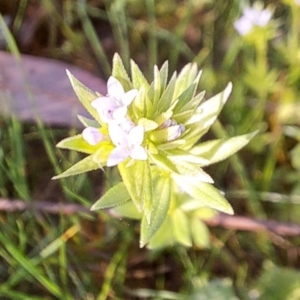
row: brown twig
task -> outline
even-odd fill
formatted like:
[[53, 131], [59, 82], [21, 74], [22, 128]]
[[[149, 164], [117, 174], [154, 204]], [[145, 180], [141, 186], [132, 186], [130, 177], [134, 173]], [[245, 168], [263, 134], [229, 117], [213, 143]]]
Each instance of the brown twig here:
[[[300, 224], [279, 222], [274, 220], [258, 220], [247, 217], [239, 216], [232, 216], [224, 214], [219, 214], [214, 217], [205, 221], [206, 224], [211, 227], [217, 227], [215, 226], [231, 229], [245, 231], [257, 232], [263, 230], [270, 231], [279, 235], [286, 236], [300, 236]], [[85, 206], [77, 204], [54, 203], [43, 201], [38, 201], [27, 203], [21, 200], [7, 199], [0, 198], [0, 211], [11, 212], [22, 211], [29, 209], [55, 214], [63, 214], [68, 215], [76, 213], [87, 213], [92, 214], [92, 212]]]

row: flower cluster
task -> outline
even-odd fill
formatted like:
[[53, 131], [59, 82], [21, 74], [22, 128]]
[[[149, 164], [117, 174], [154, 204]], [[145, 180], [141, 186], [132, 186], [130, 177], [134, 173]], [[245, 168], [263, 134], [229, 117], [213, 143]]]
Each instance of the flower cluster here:
[[271, 19], [272, 15], [272, 11], [269, 9], [263, 9], [261, 5], [258, 3], [252, 7], [245, 7], [243, 10], [243, 14], [241, 18], [236, 21], [235, 20], [234, 26], [238, 33], [242, 36], [244, 36], [250, 33], [255, 26], [258, 27], [263, 27], [267, 26], [267, 25]]
[[108, 158], [106, 165], [109, 167], [114, 166], [120, 163], [130, 157], [133, 159], [143, 160], [147, 160], [147, 154], [145, 150], [141, 145], [144, 139], [144, 128], [141, 126], [135, 125], [127, 114], [128, 107], [139, 92], [135, 88], [125, 93], [122, 85], [117, 79], [111, 76], [108, 81], [107, 86], [108, 94], [104, 97], [100, 97], [94, 100], [91, 104], [97, 111], [103, 123], [106, 123], [108, 127], [108, 136], [103, 135], [97, 128], [91, 127], [84, 128], [82, 135], [84, 140], [93, 146], [95, 146], [103, 141], [111, 140], [115, 147], [111, 152]]
[[[191, 238], [192, 232], [197, 232], [199, 225], [196, 221], [196, 213], [203, 208], [222, 211], [226, 213], [233, 213], [232, 208], [220, 192], [212, 186], [213, 180], [202, 168], [227, 158], [249, 142], [255, 133], [248, 134], [222, 140], [213, 140], [198, 145], [199, 139], [207, 132], [216, 119], [231, 92], [231, 84], [222, 92], [202, 103], [204, 93], [196, 93], [201, 73], [195, 64], [188, 64], [177, 76], [175, 72], [168, 82], [168, 64], [166, 63], [159, 69], [155, 65], [153, 82], [149, 83], [135, 63], [131, 60], [131, 80], [128, 75], [120, 57], [116, 54], [113, 61], [113, 73], [107, 84], [107, 96], [100, 96], [89, 89], [68, 73], [72, 85], [79, 99], [95, 120], [79, 117], [85, 128], [81, 134], [65, 139], [59, 143], [58, 147], [82, 152], [89, 155], [55, 178], [61, 178], [105, 167], [117, 166], [122, 179], [122, 181], [111, 188], [92, 206], [92, 210], [107, 208], [116, 208], [118, 214], [131, 217], [136, 216], [141, 219], [141, 233], [140, 246], [150, 242], [151, 247], [162, 246], [167, 241], [191, 245], [191, 239], [195, 241], [200, 239], [196, 237]], [[165, 239], [165, 231], [159, 228], [170, 228], [169, 239]], [[185, 232], [184, 236], [178, 232]], [[194, 217], [190, 218], [192, 211]]]

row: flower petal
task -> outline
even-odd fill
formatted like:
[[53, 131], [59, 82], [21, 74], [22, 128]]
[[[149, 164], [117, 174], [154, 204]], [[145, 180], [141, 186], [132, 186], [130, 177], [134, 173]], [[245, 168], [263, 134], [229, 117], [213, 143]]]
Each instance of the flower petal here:
[[109, 135], [114, 145], [119, 146], [127, 146], [127, 134], [121, 127], [121, 126], [114, 122], [110, 122], [108, 128]]
[[132, 147], [129, 151], [129, 155], [132, 159], [141, 160], [147, 160], [147, 153], [145, 149], [141, 146], [136, 146]]
[[257, 17], [256, 24], [257, 25], [261, 27], [263, 27], [267, 25], [270, 20], [272, 16], [272, 12], [270, 10], [264, 9], [266, 10], [261, 11], [259, 16]]
[[114, 110], [112, 114], [112, 118], [115, 120], [121, 120], [125, 118], [127, 113], [127, 106], [122, 106], [118, 107]]
[[114, 106], [114, 107], [116, 106], [115, 102], [112, 98], [108, 97], [104, 96], [106, 97], [100, 97], [92, 101], [91, 104], [95, 109], [100, 110], [108, 108]]
[[83, 139], [88, 143], [93, 146], [97, 145], [99, 143], [103, 140], [104, 140], [103, 134], [97, 129], [93, 127], [88, 127], [83, 130], [82, 135]]
[[119, 101], [121, 101], [122, 98], [125, 92], [124, 91], [122, 84], [115, 78], [111, 76], [109, 78], [107, 83], [108, 95], [113, 97]]
[[116, 147], [116, 148], [112, 150], [108, 158], [107, 162], [107, 166], [109, 167], [114, 166], [120, 163], [126, 159], [129, 156], [127, 151], [124, 151], [124, 149], [120, 147]]
[[241, 18], [234, 22], [234, 27], [238, 33], [242, 36], [243, 36], [249, 33], [251, 30], [253, 26], [252, 22], [248, 19], [246, 17], [242, 16]]
[[141, 145], [144, 139], [144, 130], [143, 126], [138, 125], [131, 129], [128, 134], [128, 144], [131, 145]]
[[127, 106], [130, 105], [133, 100], [137, 95], [138, 94], [138, 90], [134, 89], [131, 90], [127, 92], [122, 96], [122, 100], [121, 100], [123, 104]]

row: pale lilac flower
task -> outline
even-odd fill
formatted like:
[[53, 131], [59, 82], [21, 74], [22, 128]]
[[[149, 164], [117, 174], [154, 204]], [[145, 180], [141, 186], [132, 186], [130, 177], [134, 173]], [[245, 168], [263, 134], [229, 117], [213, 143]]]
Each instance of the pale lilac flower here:
[[109, 156], [107, 162], [107, 166], [114, 166], [120, 163], [130, 156], [132, 159], [141, 160], [147, 160], [147, 153], [145, 149], [141, 145], [144, 139], [144, 130], [143, 126], [135, 126], [129, 129], [129, 131], [124, 130], [121, 124], [117, 124], [113, 122], [110, 123], [108, 128], [110, 137], [113, 143], [116, 147], [112, 151]]
[[263, 27], [265, 27], [269, 22], [272, 16], [272, 12], [268, 9], [263, 9], [258, 6], [254, 6], [256, 7], [246, 7], [243, 11], [243, 16], [234, 23], [234, 26], [238, 33], [243, 36], [247, 34], [251, 31], [254, 26]]
[[123, 87], [121, 83], [115, 78], [111, 76], [108, 80], [107, 85], [107, 89], [108, 91], [107, 96], [100, 97], [93, 101], [91, 104], [97, 111], [101, 119], [105, 123], [109, 123], [110, 121], [124, 119], [127, 113], [127, 108], [133, 100], [137, 95], [138, 91], [135, 89], [125, 92]]
[[97, 144], [106, 139], [108, 139], [96, 128], [92, 127], [88, 127], [83, 130], [82, 135], [83, 139], [88, 143], [93, 146], [97, 145]]

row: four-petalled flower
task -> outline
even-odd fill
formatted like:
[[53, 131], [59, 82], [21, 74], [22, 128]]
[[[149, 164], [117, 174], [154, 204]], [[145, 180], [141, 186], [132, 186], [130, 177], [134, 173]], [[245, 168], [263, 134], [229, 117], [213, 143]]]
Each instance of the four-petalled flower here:
[[[109, 135], [113, 143], [116, 147], [112, 151], [109, 156], [107, 162], [108, 167], [117, 165], [129, 157], [133, 159], [140, 160], [147, 160], [147, 153], [145, 149], [141, 145], [144, 139], [144, 130], [143, 126], [137, 125], [139, 126], [130, 126], [130, 124], [126, 124], [123, 126], [114, 122], [111, 122], [108, 127]], [[123, 129], [127, 127], [127, 130]]]
[[138, 93], [137, 89], [128, 90], [130, 91], [125, 92], [123, 87], [121, 83], [115, 78], [111, 76], [108, 81], [107, 86], [108, 91], [107, 96], [100, 97], [93, 101], [91, 104], [97, 111], [101, 119], [104, 123], [108, 123], [111, 121], [125, 119], [127, 112], [127, 108], [131, 103]]
[[255, 6], [253, 7], [247, 7], [243, 9], [243, 16], [234, 23], [234, 26], [237, 31], [241, 36], [245, 36], [246, 35], [251, 31], [254, 26], [263, 27], [267, 25], [270, 20], [272, 16], [272, 14], [271, 10], [267, 9], [263, 9], [259, 6]]

